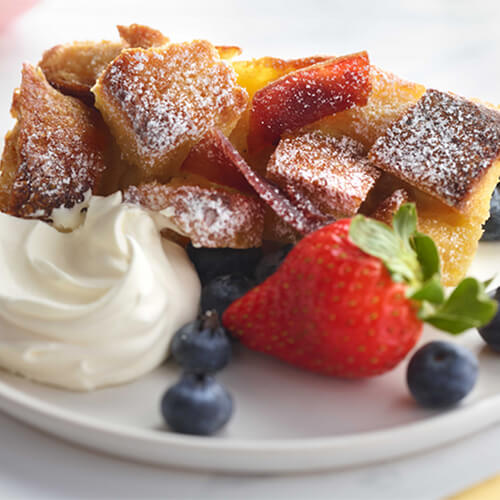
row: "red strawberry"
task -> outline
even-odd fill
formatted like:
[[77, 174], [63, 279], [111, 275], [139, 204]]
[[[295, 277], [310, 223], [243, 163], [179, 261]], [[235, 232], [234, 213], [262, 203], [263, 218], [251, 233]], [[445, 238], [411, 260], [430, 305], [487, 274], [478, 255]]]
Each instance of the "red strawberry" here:
[[[422, 330], [421, 317], [441, 327], [448, 320], [447, 330], [455, 332], [470, 326], [489, 319], [495, 308], [484, 294], [481, 284], [469, 277], [456, 290], [461, 301], [465, 294], [475, 310], [484, 306], [488, 310], [480, 320], [470, 311], [465, 315], [455, 311], [455, 319], [449, 315], [457, 299], [455, 291], [446, 301], [439, 282], [439, 261], [436, 248], [431, 239], [416, 232], [416, 214], [414, 205], [404, 205], [395, 218], [394, 231], [383, 224], [359, 216], [352, 220], [342, 220], [309, 234], [292, 250], [276, 273], [231, 305], [223, 316], [224, 325], [248, 347], [268, 353], [302, 368], [321, 373], [354, 378], [372, 376], [386, 372], [402, 360], [417, 341]], [[373, 254], [366, 253], [359, 246]], [[418, 301], [408, 297], [418, 297]]]

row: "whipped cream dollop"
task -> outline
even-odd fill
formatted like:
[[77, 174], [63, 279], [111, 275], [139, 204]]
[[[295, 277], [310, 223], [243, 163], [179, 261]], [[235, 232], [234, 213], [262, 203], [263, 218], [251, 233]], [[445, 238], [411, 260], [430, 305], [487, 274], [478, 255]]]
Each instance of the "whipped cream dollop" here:
[[166, 358], [172, 336], [179, 327], [195, 318], [199, 308], [200, 284], [196, 273], [183, 248], [161, 238], [151, 216], [139, 207], [122, 204], [121, 193], [106, 197], [92, 197], [88, 202], [88, 208], [83, 223], [71, 233], [62, 233], [43, 222], [17, 218], [0, 213], [0, 366], [34, 380], [74, 390], [88, 390], [132, 380], [152, 370]]

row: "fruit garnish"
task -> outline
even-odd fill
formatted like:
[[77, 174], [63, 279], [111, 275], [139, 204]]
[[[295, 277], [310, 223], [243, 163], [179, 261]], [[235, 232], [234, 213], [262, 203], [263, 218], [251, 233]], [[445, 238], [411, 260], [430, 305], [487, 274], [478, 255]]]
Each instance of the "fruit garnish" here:
[[262, 248], [232, 249], [234, 248], [217, 248], [195, 247], [190, 243], [186, 248], [187, 253], [195, 267], [202, 285], [206, 284], [214, 278], [221, 275], [237, 273], [238, 272], [247, 276], [251, 276], [262, 257]]
[[228, 363], [231, 357], [231, 345], [223, 327], [220, 325], [219, 318], [216, 311], [212, 310], [208, 310], [195, 320], [185, 325], [176, 332], [172, 340], [171, 347], [171, 352], [175, 360], [185, 371], [197, 374], [214, 373], [224, 368]]
[[175, 432], [197, 435], [212, 435], [224, 426], [229, 420], [233, 412], [233, 401], [231, 396], [223, 386], [215, 380], [213, 376], [209, 375], [185, 373], [178, 383], [169, 388], [161, 400], [161, 412], [170, 429]]
[[367, 102], [371, 88], [369, 75], [370, 69], [369, 59], [366, 52], [359, 53], [337, 58], [300, 69], [284, 76], [256, 92], [252, 101], [249, 126], [248, 147], [251, 152], [256, 152], [277, 144], [283, 132], [290, 132], [329, 115], [351, 108], [356, 105], [362, 106]]
[[465, 397], [473, 388], [476, 382], [478, 374], [478, 362], [476, 357], [468, 350], [462, 346], [453, 343], [440, 341], [434, 341], [424, 345], [415, 352], [408, 365], [407, 372], [407, 384], [412, 395], [421, 406], [429, 408], [445, 408], [455, 405]]
[[484, 232], [481, 239], [483, 241], [500, 241], [500, 186], [497, 185], [493, 193], [492, 197], [490, 201], [490, 215], [484, 226]]
[[274, 251], [267, 254], [262, 258], [258, 264], [255, 269], [255, 279], [257, 283], [261, 283], [264, 281], [277, 270], [290, 251], [292, 250], [293, 246], [292, 244], [288, 244]]
[[252, 280], [240, 273], [239, 273], [218, 276], [203, 286], [201, 296], [201, 307], [202, 311], [212, 310], [216, 310], [220, 318], [229, 305], [247, 293], [251, 289], [254, 284]]
[[467, 277], [447, 299], [439, 279], [439, 257], [435, 246], [430, 238], [416, 231], [416, 212], [414, 204], [404, 204], [394, 216], [393, 228], [360, 215], [351, 220], [342, 220], [311, 233], [297, 244], [274, 274], [230, 306], [223, 315], [223, 324], [248, 347], [268, 353], [302, 368], [326, 374], [355, 378], [378, 375], [396, 366], [407, 354], [419, 338], [424, 320], [442, 329], [455, 333], [484, 324], [495, 314], [496, 304], [484, 293], [484, 284]]
[[[491, 349], [495, 351], [500, 353], [500, 310], [497, 309], [497, 311], [495, 315], [489, 323], [482, 327], [478, 329], [481, 336]], [[491, 294], [491, 298], [496, 301], [497, 305], [500, 301], [500, 288], [498, 288]]]
[[229, 148], [224, 144], [227, 140], [223, 134], [217, 129], [210, 129], [203, 137], [193, 148], [181, 166], [181, 172], [188, 172], [199, 175], [215, 183], [233, 188], [247, 194], [254, 194], [254, 191], [240, 171], [234, 167], [232, 156], [228, 154]]

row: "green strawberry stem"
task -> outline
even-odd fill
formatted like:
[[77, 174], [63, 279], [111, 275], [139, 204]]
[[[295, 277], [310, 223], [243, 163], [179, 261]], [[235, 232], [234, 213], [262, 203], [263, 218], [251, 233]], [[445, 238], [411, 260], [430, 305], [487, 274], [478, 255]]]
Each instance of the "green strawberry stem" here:
[[407, 283], [407, 297], [418, 302], [420, 306], [418, 314], [421, 320], [449, 333], [458, 334], [470, 328], [477, 328], [490, 322], [497, 310], [497, 303], [486, 294], [485, 288], [490, 282], [482, 283], [474, 278], [468, 277], [461, 281], [448, 297], [441, 283], [439, 254], [436, 245], [430, 237], [417, 231], [417, 214], [415, 204], [409, 203], [403, 205], [394, 216], [392, 227], [361, 215], [355, 216], [351, 221], [349, 235], [352, 241], [365, 252], [382, 260], [394, 281]]

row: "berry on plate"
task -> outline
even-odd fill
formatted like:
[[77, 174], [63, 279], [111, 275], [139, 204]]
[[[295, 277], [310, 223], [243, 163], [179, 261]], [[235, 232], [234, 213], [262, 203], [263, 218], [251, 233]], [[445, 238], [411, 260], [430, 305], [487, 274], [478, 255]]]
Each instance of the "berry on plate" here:
[[490, 217], [486, 222], [484, 226], [484, 232], [482, 236], [482, 241], [496, 241], [500, 240], [500, 185], [497, 185], [493, 193], [490, 203]]
[[236, 273], [240, 273], [249, 276], [253, 275], [254, 270], [262, 256], [262, 251], [261, 247], [244, 249], [224, 248], [217, 248], [195, 247], [190, 243], [186, 248], [187, 253], [194, 265], [202, 283], [205, 284], [214, 278], [221, 275]]
[[223, 427], [229, 420], [233, 411], [233, 401], [231, 396], [222, 385], [217, 382], [213, 376], [185, 373], [177, 384], [168, 389], [161, 401], [161, 409], [163, 417], [171, 430], [175, 432], [198, 435], [212, 435]]
[[201, 299], [201, 307], [202, 311], [212, 310], [216, 310], [219, 316], [222, 317], [222, 315], [229, 305], [249, 291], [253, 287], [253, 282], [244, 275], [237, 273], [218, 276], [212, 280], [202, 288]]
[[[500, 311], [497, 310], [497, 312], [491, 321], [486, 325], [478, 329], [481, 336], [491, 349], [497, 352], [500, 352]], [[493, 293], [492, 297], [498, 304], [500, 301], [500, 288], [497, 288]]]
[[267, 254], [261, 259], [256, 267], [255, 272], [255, 278], [257, 283], [261, 283], [276, 271], [293, 247], [293, 244], [288, 244], [272, 252]]
[[464, 347], [454, 343], [439, 341], [434, 341], [426, 344], [415, 352], [408, 365], [407, 372], [407, 381], [410, 392], [418, 403], [422, 406], [430, 408], [446, 408], [454, 405], [464, 398], [471, 391], [475, 384], [478, 372], [478, 362], [475, 356]]
[[177, 331], [172, 341], [171, 348], [172, 355], [179, 364], [185, 371], [198, 374], [209, 373], [213, 373], [222, 369], [227, 365], [231, 357], [231, 344], [222, 326], [220, 325], [217, 312], [208, 310], [202, 316], [194, 321], [187, 324]]
[[328, 225], [306, 236], [293, 248], [277, 271], [264, 282], [230, 305], [223, 317], [223, 324], [248, 347], [265, 352], [299, 367], [324, 374], [355, 378], [378, 375], [396, 366], [408, 353], [419, 338], [424, 321], [449, 332], [456, 333], [487, 323], [495, 313], [497, 304], [484, 293], [484, 284], [468, 277], [446, 298], [440, 279], [439, 255], [432, 239], [416, 231], [417, 214], [414, 204], [405, 204], [396, 212], [392, 227], [360, 215]]

